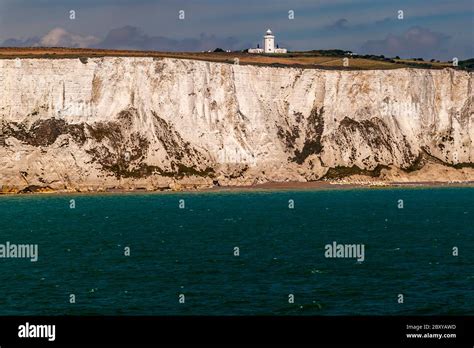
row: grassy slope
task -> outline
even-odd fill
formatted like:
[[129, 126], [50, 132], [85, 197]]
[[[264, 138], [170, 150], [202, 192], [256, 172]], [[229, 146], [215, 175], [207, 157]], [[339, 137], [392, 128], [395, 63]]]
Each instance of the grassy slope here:
[[190, 59], [216, 62], [233, 63], [238, 59], [240, 64], [245, 64], [279, 66], [291, 66], [305, 68], [348, 69], [393, 69], [410, 67], [431, 68], [439, 69], [452, 66], [449, 62], [433, 63], [402, 59], [392, 61], [380, 59], [373, 59], [362, 57], [349, 58], [349, 67], [343, 67], [343, 60], [344, 56], [331, 55], [331, 56], [324, 55], [324, 51], [304, 52], [297, 52], [285, 54], [271, 55], [261, 55], [242, 53], [238, 52], [226, 53], [174, 52], [140, 51], [89, 49], [53, 48], [0, 48], [0, 58], [51, 58], [55, 59], [68, 58], [86, 58], [112, 56], [117, 57], [146, 57]]

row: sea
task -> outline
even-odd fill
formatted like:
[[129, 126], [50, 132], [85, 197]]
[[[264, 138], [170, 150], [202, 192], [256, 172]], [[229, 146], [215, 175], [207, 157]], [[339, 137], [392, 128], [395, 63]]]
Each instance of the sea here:
[[[298, 190], [224, 191], [197, 193], [141, 193], [1, 196], [0, 201], [0, 245], [37, 245], [37, 259], [13, 257], [4, 253], [0, 260], [0, 315], [174, 315], [331, 315], [473, 315], [474, 309], [474, 187], [417, 187], [413, 188], [369, 188]], [[356, 246], [364, 253], [362, 258], [348, 252]], [[331, 249], [339, 245], [345, 249], [339, 253]]]

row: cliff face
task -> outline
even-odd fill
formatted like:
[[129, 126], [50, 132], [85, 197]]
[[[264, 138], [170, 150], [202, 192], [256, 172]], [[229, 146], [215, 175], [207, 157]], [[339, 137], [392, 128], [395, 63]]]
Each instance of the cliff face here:
[[334, 179], [349, 175], [385, 181], [422, 180], [474, 180], [474, 149], [473, 74], [464, 71], [407, 69], [363, 71], [341, 71], [245, 66], [186, 60], [150, 58], [91, 58], [87, 59], [40, 59], [0, 60], [0, 183], [4, 190], [16, 190], [31, 186], [84, 190], [115, 187], [156, 189], [177, 183], [196, 185], [246, 185], [271, 181], [308, 181], [323, 178]]

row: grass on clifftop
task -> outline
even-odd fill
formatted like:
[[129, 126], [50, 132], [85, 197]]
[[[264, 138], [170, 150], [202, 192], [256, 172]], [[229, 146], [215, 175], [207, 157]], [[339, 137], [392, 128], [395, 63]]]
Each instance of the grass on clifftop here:
[[[389, 69], [406, 68], [421, 68], [440, 69], [453, 66], [450, 62], [429, 61], [425, 62], [418, 59], [397, 59], [371, 55], [347, 57], [342, 50], [311, 51], [269, 55], [259, 54], [250, 54], [243, 52], [170, 52], [144, 51], [115, 50], [69, 48], [24, 48], [6, 47], [0, 49], [0, 59], [31, 58], [59, 59], [66, 58], [79, 58], [86, 65], [87, 58], [102, 57], [146, 57], [167, 58], [188, 59], [235, 64], [237, 58], [240, 65], [255, 65], [308, 68], [354, 70]], [[469, 64], [470, 60], [459, 62], [459, 69], [472, 70], [474, 64]], [[344, 66], [344, 58], [347, 58], [348, 66]]]

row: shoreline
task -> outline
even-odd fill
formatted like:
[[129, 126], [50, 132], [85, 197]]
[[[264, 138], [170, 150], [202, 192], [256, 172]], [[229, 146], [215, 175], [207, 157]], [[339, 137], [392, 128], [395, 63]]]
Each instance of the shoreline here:
[[261, 184], [242, 186], [220, 186], [197, 188], [185, 188], [177, 189], [165, 188], [153, 190], [139, 189], [111, 188], [100, 190], [81, 191], [75, 190], [43, 190], [28, 192], [0, 192], [0, 197], [25, 196], [34, 196], [49, 195], [53, 196], [72, 195], [96, 195], [119, 194], [175, 194], [182, 193], [186, 194], [193, 193], [220, 193], [256, 192], [277, 191], [334, 190], [361, 189], [389, 189], [398, 188], [402, 189], [407, 188], [454, 188], [459, 187], [470, 188], [474, 188], [474, 181], [460, 182], [447, 182], [431, 181], [409, 182], [387, 182], [365, 183], [345, 183], [330, 181], [315, 181], [311, 182], [270, 182]]

